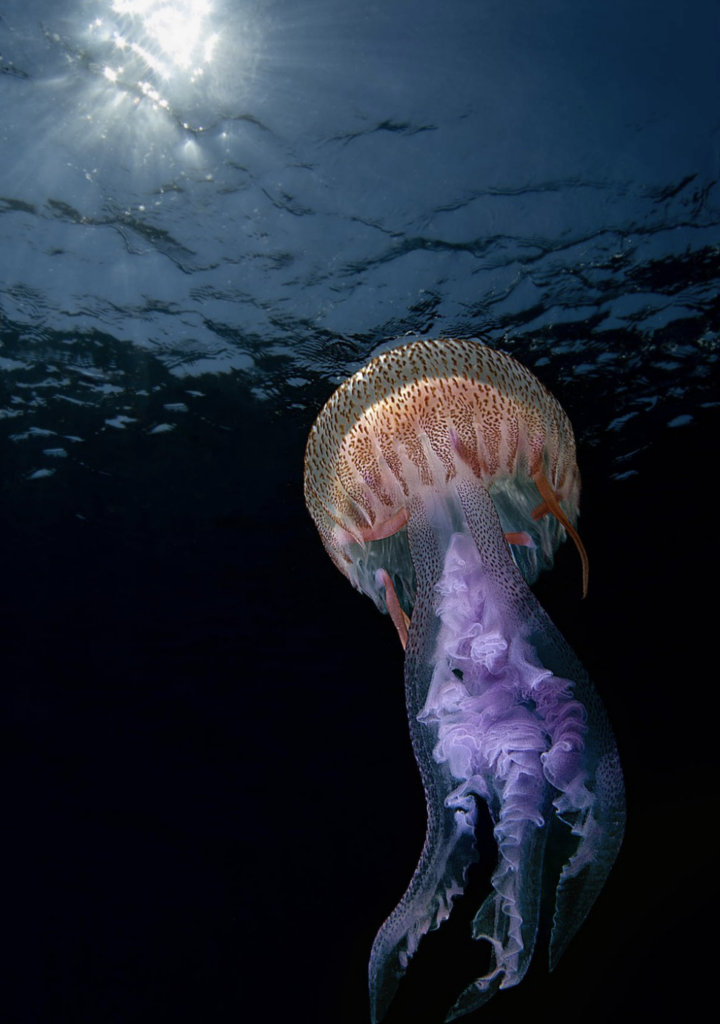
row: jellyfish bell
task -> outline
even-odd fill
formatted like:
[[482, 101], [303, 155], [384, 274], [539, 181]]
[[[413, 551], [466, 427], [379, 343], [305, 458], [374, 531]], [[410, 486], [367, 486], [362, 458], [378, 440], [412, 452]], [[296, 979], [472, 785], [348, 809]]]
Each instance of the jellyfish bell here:
[[391, 616], [406, 651], [405, 680], [412, 741], [426, 792], [428, 833], [423, 853], [406, 895], [378, 933], [370, 958], [370, 985], [374, 1020], [381, 1020], [422, 935], [441, 924], [464, 885], [468, 867], [476, 858], [477, 801], [488, 803], [498, 852], [491, 893], [474, 916], [472, 936], [490, 943], [492, 966], [461, 993], [448, 1020], [477, 1008], [499, 989], [518, 984], [528, 967], [537, 934], [545, 848], [553, 843], [559, 821], [576, 845], [552, 887], [557, 887], [550, 953], [552, 966], [582, 921], [603, 884], [621, 842], [624, 818], [623, 776], [606, 714], [585, 671], [528, 588], [569, 533], [582, 558], [583, 590], [587, 587], [587, 557], [575, 529], [580, 489], [572, 428], [561, 406], [528, 370], [510, 357], [470, 340], [418, 341], [381, 354], [342, 385], [319, 414], [308, 441], [305, 465], [305, 499], [329, 556], [352, 583]]
[[418, 341], [380, 354], [339, 388], [318, 416], [308, 440], [305, 468], [305, 499], [330, 557], [352, 583], [384, 608], [384, 599], [376, 575], [381, 563], [394, 566], [400, 583], [404, 608], [411, 604], [413, 570], [406, 542], [387, 542], [406, 525], [412, 500], [419, 497], [431, 506], [442, 507], [447, 489], [464, 481], [481, 485], [490, 490], [514, 558], [528, 583], [552, 563], [554, 552], [569, 531], [582, 557], [584, 590], [587, 584], [587, 557], [573, 524], [577, 520], [580, 486], [572, 428], [561, 406], [527, 369], [508, 356], [468, 340]]

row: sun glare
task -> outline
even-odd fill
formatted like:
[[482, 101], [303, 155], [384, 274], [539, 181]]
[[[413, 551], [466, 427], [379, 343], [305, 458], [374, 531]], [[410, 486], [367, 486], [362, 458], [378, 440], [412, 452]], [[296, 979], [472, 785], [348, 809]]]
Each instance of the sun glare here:
[[[250, 0], [86, 0], [94, 16], [85, 22], [83, 48], [87, 68], [102, 78], [92, 78], [89, 119], [116, 138], [130, 130], [139, 146], [158, 143], [157, 131], [204, 133], [242, 96], [248, 95], [257, 62], [260, 31]], [[121, 120], [130, 109], [143, 113], [125, 124]]]
[[[94, 36], [103, 38], [111, 45], [118, 59], [116, 64], [109, 60], [102, 71], [109, 82], [130, 87], [162, 106], [168, 106], [161, 94], [167, 90], [164, 84], [174, 80], [179, 84], [193, 84], [211, 65], [220, 36], [211, 25], [212, 8], [208, 0], [112, 0], [108, 3], [106, 19], [98, 18], [88, 27]], [[155, 79], [151, 87], [147, 81], [148, 77]]]

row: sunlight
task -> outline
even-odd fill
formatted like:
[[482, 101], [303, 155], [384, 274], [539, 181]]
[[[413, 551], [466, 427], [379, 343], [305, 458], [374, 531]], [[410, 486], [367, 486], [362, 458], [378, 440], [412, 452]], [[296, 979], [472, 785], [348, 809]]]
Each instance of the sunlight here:
[[[220, 37], [211, 22], [212, 8], [208, 0], [113, 0], [108, 4], [106, 20], [98, 16], [89, 26], [89, 32], [96, 38], [106, 40], [122, 58], [122, 65], [106, 64], [103, 73], [108, 80], [119, 85], [129, 85], [161, 106], [168, 106], [168, 99], [161, 96], [163, 85], [157, 82], [151, 89], [145, 80], [149, 73], [166, 83], [173, 79], [192, 84], [201, 76], [212, 62]], [[128, 56], [134, 59], [128, 66]], [[134, 81], [128, 80], [128, 76], [135, 76]]]
[[[258, 57], [261, 34], [250, 0], [79, 0], [88, 14], [81, 23], [82, 42], [77, 47], [90, 74], [78, 98], [85, 146], [101, 141], [106, 151], [122, 152], [122, 161], [136, 168], [169, 153], [197, 164], [192, 149], [173, 148], [179, 134], [204, 135], [223, 119], [236, 102], [247, 102]], [[69, 60], [77, 60], [77, 54], [69, 50]]]
[[208, 49], [208, 38], [206, 34], [207, 21], [211, 11], [210, 4], [205, 0], [175, 0], [171, 3], [164, 0], [113, 0], [113, 9], [117, 14], [126, 15], [141, 25], [143, 31], [170, 61], [172, 65], [186, 71], [198, 59], [208, 63], [212, 58], [212, 46]]

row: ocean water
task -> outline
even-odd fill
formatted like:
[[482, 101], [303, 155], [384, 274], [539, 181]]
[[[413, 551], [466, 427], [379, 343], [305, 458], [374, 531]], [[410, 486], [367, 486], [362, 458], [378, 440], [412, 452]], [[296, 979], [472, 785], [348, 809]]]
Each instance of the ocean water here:
[[[547, 975], [541, 950], [521, 987], [498, 995], [473, 1021], [579, 1014], [588, 1021], [700, 1012], [717, 884], [711, 835], [715, 758], [711, 716], [716, 565], [711, 509], [719, 427], [720, 223], [720, 10], [713, 1], [466, 0], [133, 2], [129, 0], [6, 0], [0, 8], [0, 503], [3, 581], [0, 650], [9, 760], [5, 808], [10, 946], [5, 1020], [41, 1024], [154, 1020], [367, 1022], [366, 963], [374, 933], [403, 893], [422, 846], [426, 817], [405, 723], [401, 652], [392, 627], [328, 562], [302, 503], [302, 457], [311, 422], [334, 388], [390, 338], [476, 336], [524, 361], [561, 401], [575, 426], [584, 485], [580, 530], [590, 556], [590, 595], [581, 602], [579, 564], [569, 549], [537, 587], [541, 600], [591, 672], [615, 725], [628, 785], [628, 836], [606, 889], [554, 975]], [[472, 965], [458, 938], [428, 937], [393, 1021], [436, 1024]]]

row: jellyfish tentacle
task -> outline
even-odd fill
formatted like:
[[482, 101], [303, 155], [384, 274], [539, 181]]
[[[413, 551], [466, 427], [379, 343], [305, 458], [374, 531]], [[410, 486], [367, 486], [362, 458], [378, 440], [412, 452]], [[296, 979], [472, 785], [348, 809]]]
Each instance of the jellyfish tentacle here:
[[407, 520], [407, 511], [402, 508], [390, 518], [377, 523], [373, 527], [365, 528], [361, 530], [362, 537], [364, 541], [381, 540], [390, 537], [399, 531], [405, 524]]
[[[447, 672], [444, 693], [438, 687], [432, 697], [440, 725], [436, 756], [448, 758], [455, 780], [465, 779], [451, 796], [451, 804], [470, 794], [487, 800], [494, 822], [498, 856], [491, 882], [493, 889], [473, 920], [473, 938], [492, 944], [491, 969], [466, 988], [450, 1012], [447, 1021], [481, 1007], [498, 989], [520, 983], [532, 958], [538, 927], [544, 850], [548, 835], [546, 822], [551, 810], [551, 795], [541, 761], [547, 746], [547, 725], [537, 699], [551, 674], [535, 661], [524, 639], [525, 592], [530, 593], [507, 549], [496, 509], [486, 490], [460, 485], [456, 489], [467, 523], [465, 532], [452, 537], [441, 585], [446, 595], [439, 611], [446, 627], [442, 643], [447, 653]], [[460, 714], [453, 714], [453, 698]], [[454, 676], [460, 670], [462, 683]]]
[[407, 894], [379, 934], [371, 960], [371, 988], [378, 1020], [421, 936], [445, 920], [453, 897], [462, 890], [468, 867], [476, 858], [474, 831], [477, 797], [489, 803], [499, 857], [491, 881], [494, 891], [483, 904], [473, 922], [473, 938], [490, 942], [493, 954], [492, 968], [464, 991], [448, 1019], [479, 1007], [498, 989], [519, 983], [532, 957], [538, 926], [543, 858], [552, 793], [543, 764], [548, 749], [549, 717], [553, 712], [558, 742], [567, 742], [567, 735], [584, 713], [571, 714], [567, 680], [558, 680], [534, 658], [524, 639], [527, 604], [535, 600], [511, 558], [493, 501], [483, 488], [451, 487], [444, 503], [416, 501], [408, 525], [408, 540], [416, 570], [417, 588], [406, 659], [406, 693], [413, 745], [425, 786], [429, 826], [423, 854]]
[[534, 542], [531, 536], [526, 531], [518, 531], [516, 532], [505, 532], [505, 538], [509, 544], [525, 547], [534, 547]]
[[538, 521], [542, 519], [550, 513], [550, 510], [547, 504], [543, 501], [532, 510], [531, 517], [533, 521]]
[[442, 571], [442, 550], [421, 500], [413, 499], [408, 525], [408, 537], [411, 553], [418, 572], [414, 606], [409, 630], [405, 667], [406, 700], [413, 748], [425, 791], [427, 814], [427, 833], [419, 862], [405, 895], [379, 931], [372, 948], [369, 967], [370, 996], [373, 1023], [382, 1020], [423, 934], [438, 927], [449, 915], [453, 898], [462, 892], [467, 868], [477, 857], [474, 831], [475, 821], [475, 803], [470, 797], [462, 807], [450, 806], [447, 799], [458, 786], [447, 765], [439, 763], [434, 755], [435, 733], [419, 721], [436, 671], [436, 650], [440, 621], [436, 615], [437, 595], [435, 587]]
[[[540, 470], [533, 478], [543, 500], [543, 504], [539, 508], [545, 507], [546, 511], [541, 512], [537, 519], [550, 512], [566, 530], [573, 541], [580, 556], [582, 565], [583, 597], [587, 596], [589, 572], [589, 561], [585, 548], [579, 535], [561, 507], [544, 471]], [[534, 513], [538, 511], [537, 508], [533, 514], [533, 519], [537, 518]]]
[[[538, 713], [543, 717], [548, 735], [548, 749], [541, 757], [544, 775], [551, 788], [556, 815], [580, 841], [562, 870], [556, 893], [556, 906], [550, 945], [551, 970], [586, 916], [606, 879], [622, 842], [625, 818], [624, 783], [616, 744], [606, 711], [582, 665], [509, 559], [504, 572], [495, 577], [504, 583], [498, 600], [515, 608], [518, 621], [522, 626], [526, 656], [548, 673], [534, 688]], [[486, 559], [488, 551], [487, 515], [478, 513], [485, 503], [482, 491], [460, 483], [458, 490], [474, 540]], [[502, 545], [495, 545], [496, 562], [502, 555]]]
[[[583, 672], [578, 678], [576, 693], [586, 709], [588, 717], [588, 730], [584, 758], [589, 777], [588, 788], [592, 789], [593, 801], [587, 807], [579, 808], [577, 797], [569, 790], [564, 790], [555, 803], [558, 818], [570, 826], [572, 835], [579, 838], [578, 847], [563, 868], [557, 888], [555, 911], [549, 949], [550, 970], [554, 970], [563, 952], [585, 919], [604, 884], [621, 846], [625, 824], [625, 796], [623, 775], [618, 752], [607, 714], [587, 675]], [[546, 763], [546, 774], [550, 767]]]
[[392, 579], [386, 569], [380, 568], [376, 574], [377, 583], [384, 588], [387, 610], [398, 633], [403, 650], [407, 648], [408, 632], [410, 620], [402, 608]]

